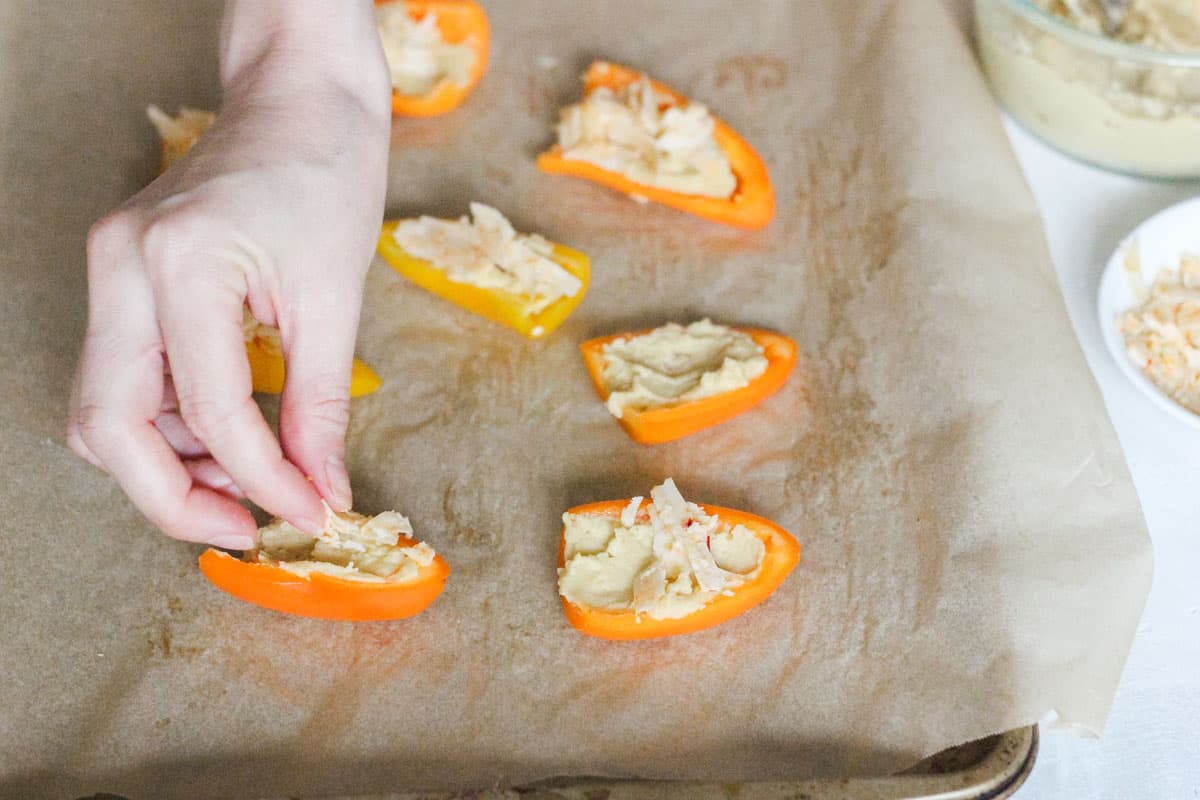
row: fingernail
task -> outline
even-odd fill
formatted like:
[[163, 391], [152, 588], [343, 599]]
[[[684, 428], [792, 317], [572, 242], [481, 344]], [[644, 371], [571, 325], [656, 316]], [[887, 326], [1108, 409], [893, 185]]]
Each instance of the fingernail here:
[[350, 510], [352, 503], [352, 495], [349, 479], [343, 459], [338, 454], [330, 454], [326, 460], [325, 471], [326, 482], [330, 493], [328, 500], [335, 511], [343, 512]]
[[215, 547], [230, 550], [246, 550], [253, 549], [255, 545], [255, 541], [252, 537], [235, 534], [228, 534], [215, 537], [209, 541], [209, 544]]

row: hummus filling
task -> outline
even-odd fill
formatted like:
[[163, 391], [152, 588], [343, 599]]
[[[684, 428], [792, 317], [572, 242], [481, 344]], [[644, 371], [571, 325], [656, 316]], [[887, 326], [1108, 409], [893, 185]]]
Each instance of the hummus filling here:
[[744, 387], [764, 372], [768, 363], [761, 346], [744, 333], [705, 319], [686, 326], [670, 323], [640, 336], [614, 340], [603, 347], [604, 365], [602, 378], [608, 392], [606, 404], [613, 417], [621, 418], [627, 409], [641, 410], [672, 405], [720, 394]]
[[657, 619], [681, 618], [698, 611], [719, 595], [728, 595], [757, 576], [766, 552], [762, 540], [742, 524], [729, 526], [682, 497], [671, 478], [653, 489], [648, 506], [641, 497], [634, 498], [619, 519], [593, 515], [564, 514], [564, 566], [558, 570], [560, 594], [568, 601], [582, 607], [617, 612], [630, 611]]
[[407, 582], [416, 579], [420, 568], [433, 563], [436, 551], [424, 542], [409, 546], [398, 546], [399, 537], [411, 538], [413, 530], [409, 520], [393, 510], [369, 517], [353, 512], [338, 513], [328, 509], [324, 526], [315, 537], [278, 518], [259, 529], [258, 547], [247, 555], [252, 560], [276, 566], [305, 577], [313, 573], [321, 573], [346, 579], [374, 582]]
[[554, 245], [537, 234], [517, 234], [511, 224], [498, 210], [474, 201], [470, 206], [472, 219], [445, 220], [426, 216], [401, 221], [394, 230], [393, 237], [399, 246], [411, 256], [428, 261], [453, 281], [489, 289], [501, 290], [528, 299], [531, 314], [538, 313], [557, 300], [574, 296], [582, 289], [582, 282], [552, 259]]
[[619, 173], [639, 184], [692, 195], [727, 198], [737, 189], [737, 181], [728, 159], [720, 149], [713, 135], [715, 122], [703, 104], [672, 105], [670, 99], [656, 92], [649, 80], [643, 78], [614, 91], [602, 86], [588, 93], [581, 103], [563, 108], [557, 128], [557, 138], [564, 158], [586, 161], [609, 171]]

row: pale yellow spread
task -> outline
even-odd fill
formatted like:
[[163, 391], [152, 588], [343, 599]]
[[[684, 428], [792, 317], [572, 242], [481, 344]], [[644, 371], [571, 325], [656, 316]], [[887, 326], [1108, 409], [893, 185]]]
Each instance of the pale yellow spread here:
[[[998, 97], [1014, 115], [1048, 141], [1080, 157], [1111, 168], [1149, 176], [1176, 177], [1200, 176], [1200, 66], [1132, 55], [1123, 57], [1102, 46], [1088, 46], [1086, 37], [1070, 37], [1053, 26], [1010, 9], [1010, 3], [980, 4], [979, 54]], [[1110, 19], [1103, 11], [1101, 0], [1038, 0], [1040, 6], [1081, 30], [1117, 41], [1194, 57], [1200, 52], [1200, 0], [1129, 0], [1124, 13]]]
[[388, 511], [370, 518], [354, 512], [337, 513], [327, 509], [325, 525], [315, 537], [278, 518], [259, 529], [258, 547], [250, 556], [257, 561], [274, 565], [302, 576], [318, 572], [342, 578], [374, 582], [407, 582], [416, 578], [420, 568], [433, 562], [436, 552], [425, 542], [410, 546], [397, 546], [400, 537], [412, 538], [413, 530], [409, 520], [395, 511]]
[[401, 221], [394, 230], [393, 237], [399, 246], [411, 256], [428, 261], [453, 281], [508, 292], [527, 299], [531, 313], [538, 313], [556, 300], [574, 296], [582, 289], [582, 281], [552, 259], [553, 245], [537, 234], [517, 234], [511, 224], [499, 211], [487, 205], [472, 202], [469, 206], [473, 219], [446, 220], [426, 216]]
[[604, 366], [602, 378], [608, 392], [607, 407], [614, 417], [621, 418], [626, 409], [642, 410], [695, 400], [742, 388], [766, 371], [767, 361], [762, 347], [747, 335], [705, 319], [685, 326], [670, 323], [643, 335], [611, 341], [603, 347]]
[[762, 540], [743, 525], [729, 526], [683, 498], [670, 478], [652, 490], [648, 508], [637, 497], [618, 519], [600, 516], [564, 514], [564, 566], [559, 569], [559, 592], [566, 600], [582, 607], [611, 611], [634, 611], [658, 619], [681, 618], [701, 609], [720, 594], [732, 594], [735, 589], [756, 577], [766, 552]]
[[1137, 247], [1132, 245], [1126, 253], [1125, 268], [1137, 306], [1117, 317], [1117, 326], [1124, 338], [1129, 356], [1152, 382], [1179, 404], [1200, 415], [1200, 255], [1184, 254], [1178, 271], [1160, 270], [1153, 284], [1147, 288], [1142, 277]]
[[687, 194], [724, 198], [730, 197], [737, 188], [737, 181], [727, 158], [720, 149], [713, 134], [715, 124], [706, 107], [698, 103], [667, 105], [669, 98], [657, 94], [649, 81], [643, 78], [616, 91], [601, 87], [589, 93], [582, 102], [563, 108], [556, 131], [563, 158], [582, 160], [623, 175], [636, 183]]
[[393, 88], [401, 94], [419, 96], [427, 94], [445, 78], [461, 87], [467, 85], [475, 57], [470, 47], [463, 44], [449, 44], [442, 38], [434, 12], [426, 13], [419, 22], [409, 16], [404, 1], [384, 3], [375, 7], [376, 22], [391, 76]]

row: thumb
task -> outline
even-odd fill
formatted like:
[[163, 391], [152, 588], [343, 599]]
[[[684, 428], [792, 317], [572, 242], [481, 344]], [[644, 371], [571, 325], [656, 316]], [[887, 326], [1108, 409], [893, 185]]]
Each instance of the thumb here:
[[[301, 302], [280, 314], [280, 329], [286, 368], [279, 423], [281, 445], [286, 456], [311, 480], [327, 503], [336, 510], [343, 511], [351, 507], [352, 495], [344, 458], [344, 437], [349, 418], [349, 389], [361, 294], [340, 288], [319, 296], [319, 302]], [[351, 295], [339, 303], [336, 295]]]

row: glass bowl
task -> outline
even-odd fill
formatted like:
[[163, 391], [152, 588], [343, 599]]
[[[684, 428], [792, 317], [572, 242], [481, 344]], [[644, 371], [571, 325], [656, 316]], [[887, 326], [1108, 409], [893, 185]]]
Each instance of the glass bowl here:
[[976, 37], [981, 62], [996, 95], [1008, 112], [1032, 132], [1061, 151], [1101, 167], [1143, 177], [1186, 179], [1200, 177], [1200, 53], [1171, 53], [1127, 43], [1084, 31], [1036, 6], [1031, 0], [975, 0]]

